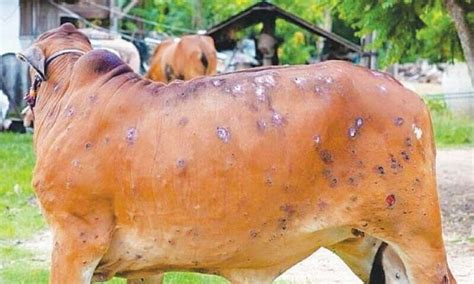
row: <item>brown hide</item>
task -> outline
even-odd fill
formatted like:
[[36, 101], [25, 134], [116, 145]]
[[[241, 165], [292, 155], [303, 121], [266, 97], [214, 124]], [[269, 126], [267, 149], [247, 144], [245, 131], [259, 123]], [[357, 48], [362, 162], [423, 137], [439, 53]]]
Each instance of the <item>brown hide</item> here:
[[[35, 44], [47, 58], [57, 51], [73, 46], [89, 52], [81, 57], [71, 54], [56, 59], [46, 70], [47, 79], [39, 88], [35, 110], [36, 128], [34, 140], [37, 158], [33, 184], [54, 236], [51, 283], [89, 283], [91, 279], [102, 280], [118, 275], [133, 279], [170, 271], [195, 271], [219, 274], [236, 283], [269, 283], [284, 271], [322, 246], [331, 247], [342, 256], [360, 277], [366, 279], [375, 250], [362, 241], [348, 242], [354, 237], [386, 242], [400, 258], [412, 283], [455, 283], [449, 273], [441, 231], [440, 213], [435, 180], [435, 152], [429, 112], [419, 97], [385, 74], [337, 61], [305, 66], [259, 69], [162, 85], [143, 79], [113, 54], [99, 50], [92, 51], [86, 39], [66, 25], [41, 37]], [[363, 258], [361, 264], [354, 263], [354, 255]]]
[[168, 83], [175, 79], [184, 80], [189, 80], [198, 76], [211, 75], [216, 73], [217, 61], [216, 52], [213, 39], [211, 37], [202, 35], [187, 35], [177, 40], [173, 39], [169, 39], [162, 42], [155, 50], [150, 62], [150, 68], [146, 77], [152, 80], [161, 82]]

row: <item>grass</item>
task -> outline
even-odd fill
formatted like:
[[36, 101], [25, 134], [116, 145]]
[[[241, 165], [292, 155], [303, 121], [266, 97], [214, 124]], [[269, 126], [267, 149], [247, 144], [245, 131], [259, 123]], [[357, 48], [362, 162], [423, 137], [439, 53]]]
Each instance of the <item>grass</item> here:
[[433, 124], [434, 128], [436, 145], [439, 147], [448, 147], [465, 145], [466, 146], [474, 146], [474, 120], [466, 118], [458, 117], [454, 117], [448, 113], [434, 113], [432, 116]]
[[455, 116], [449, 111], [446, 103], [444, 100], [430, 99], [424, 99], [431, 111], [432, 121], [435, 134], [435, 139], [437, 147], [468, 146], [474, 146], [474, 120], [466, 117], [461, 117]]
[[48, 283], [48, 278], [49, 272], [44, 262], [35, 261], [34, 254], [31, 252], [7, 243], [2, 243], [0, 246], [0, 283]]
[[0, 134], [0, 225], [0, 239], [25, 238], [30, 236], [40, 229], [45, 227], [45, 223], [35, 202], [34, 194], [31, 185], [32, 170], [34, 165], [34, 155], [32, 149], [32, 135], [26, 135], [6, 134]]
[[[21, 248], [16, 244], [18, 239], [27, 239], [46, 226], [38, 208], [31, 185], [32, 171], [35, 159], [32, 148], [32, 135], [24, 135], [0, 133], [0, 264], [0, 283], [47, 283], [49, 275], [49, 264], [37, 260], [34, 253]], [[466, 118], [455, 118], [447, 110], [445, 104], [437, 102], [427, 102], [431, 109], [436, 141], [437, 146], [445, 147], [460, 146], [474, 146], [474, 121]], [[172, 284], [200, 283], [221, 284], [228, 283], [225, 279], [216, 276], [193, 273], [183, 273], [171, 272], [165, 274], [165, 283]], [[127, 283], [124, 279], [115, 278], [105, 283]]]

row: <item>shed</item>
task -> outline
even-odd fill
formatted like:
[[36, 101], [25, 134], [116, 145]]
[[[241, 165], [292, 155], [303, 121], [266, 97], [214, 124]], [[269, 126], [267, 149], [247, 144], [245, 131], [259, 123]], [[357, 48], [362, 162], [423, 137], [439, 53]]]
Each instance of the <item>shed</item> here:
[[[65, 22], [73, 22], [78, 19], [73, 19], [70, 14], [65, 12], [57, 7], [63, 7], [87, 19], [98, 19], [108, 22], [109, 16], [109, 12], [89, 6], [86, 0], [20, 0], [20, 37], [23, 46], [29, 45], [35, 38], [46, 31], [57, 27]], [[103, 5], [109, 5], [110, 0], [94, 0], [95, 3]]]
[[[206, 34], [210, 36], [214, 39], [216, 45], [216, 49], [220, 51], [222, 50], [235, 48], [236, 43], [232, 36], [235, 31], [241, 30], [253, 25], [261, 23], [263, 24], [262, 34], [265, 38], [263, 54], [263, 65], [274, 65], [278, 64], [278, 59], [275, 51], [276, 41], [269, 38], [275, 38], [276, 19], [281, 19], [298, 26], [308, 31], [313, 34], [320, 36], [324, 38], [331, 43], [334, 49], [342, 48], [348, 51], [357, 53], [361, 56], [369, 56], [369, 54], [364, 53], [362, 47], [334, 33], [325, 30], [312, 24], [297, 16], [284, 10], [276, 5], [265, 1], [261, 1], [246, 9], [209, 29]], [[270, 49], [274, 49], [268, 52], [268, 45], [272, 45]], [[261, 48], [259, 41], [259, 50]]]

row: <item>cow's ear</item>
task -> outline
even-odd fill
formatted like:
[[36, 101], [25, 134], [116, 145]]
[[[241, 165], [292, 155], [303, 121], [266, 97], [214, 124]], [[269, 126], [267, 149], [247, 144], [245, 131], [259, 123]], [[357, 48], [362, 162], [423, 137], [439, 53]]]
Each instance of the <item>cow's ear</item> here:
[[33, 68], [36, 72], [41, 78], [42, 80], [46, 80], [45, 71], [45, 57], [43, 51], [38, 47], [34, 45], [24, 51], [20, 53], [17, 53], [17, 57], [21, 60], [29, 64], [31, 68]]

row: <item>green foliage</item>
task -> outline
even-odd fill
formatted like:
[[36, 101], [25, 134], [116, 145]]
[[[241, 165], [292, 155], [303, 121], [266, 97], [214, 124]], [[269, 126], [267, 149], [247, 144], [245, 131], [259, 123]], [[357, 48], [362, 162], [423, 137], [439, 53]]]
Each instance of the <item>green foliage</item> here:
[[[300, 31], [294, 31], [292, 36], [286, 39], [283, 44], [279, 47], [278, 52], [279, 59], [281, 64], [305, 64], [315, 51], [316, 50], [316, 46], [308, 43], [309, 39], [307, 34]], [[284, 23], [277, 22], [277, 26], [281, 23], [282, 27], [281, 30], [291, 30], [295, 28]]]
[[205, 21], [205, 27], [209, 28], [225, 20], [231, 16], [253, 5], [259, 1], [253, 0], [238, 0], [230, 1], [202, 0], [203, 9]]
[[[283, 20], [276, 20], [276, 36], [283, 41], [282, 42], [278, 49], [278, 55], [280, 60], [280, 64], [305, 64], [317, 51], [316, 44], [319, 38], [307, 31]], [[316, 25], [322, 22], [324, 11], [324, 7], [315, 1], [276, 0], [271, 2], [287, 11], [294, 14], [312, 24]]]
[[[193, 8], [194, 0], [144, 0], [139, 7], [132, 9], [131, 14], [138, 16], [157, 23], [156, 27], [149, 25], [142, 25], [142, 29], [134, 20], [127, 20], [123, 21], [123, 27], [131, 31], [148, 30], [152, 30], [178, 36], [197, 29], [193, 24], [192, 19], [200, 12]], [[284, 41], [278, 50], [282, 64], [303, 64], [315, 53], [317, 37], [285, 21], [277, 21], [277, 36]], [[209, 28], [260, 1], [257, 0], [238, 0], [232, 1], [200, 0], [202, 7], [201, 12], [205, 27]], [[272, 2], [313, 24], [317, 24], [321, 21], [324, 10], [323, 6], [312, 1], [276, 0]], [[260, 33], [261, 27], [256, 26], [245, 30], [234, 35], [239, 39], [245, 36], [252, 36]], [[301, 34], [303, 34], [303, 41], [299, 40]]]
[[[376, 31], [376, 38], [370, 47], [384, 51], [380, 53], [381, 65], [385, 66], [400, 61], [412, 61], [417, 58], [426, 58], [437, 62], [464, 58], [453, 22], [441, 0], [361, 0], [357, 1], [347, 0], [323, 0], [327, 6], [337, 10], [341, 18], [351, 24], [358, 31], [357, 35], [364, 36]], [[468, 16], [470, 23], [474, 25], [472, 12]]]
[[[463, 55], [461, 46], [457, 36], [457, 32], [451, 18], [442, 5], [436, 5], [419, 16], [426, 25], [424, 27], [417, 31], [416, 38], [421, 44], [420, 51], [424, 58], [426, 58], [434, 62], [442, 62], [457, 59], [462, 59]], [[415, 59], [416, 54], [412, 54], [411, 57]], [[474, 21], [472, 21], [472, 22], [474, 26]]]
[[[463, 59], [463, 54], [454, 24], [441, 0], [327, 0], [311, 1], [273, 0], [271, 2], [315, 25], [320, 24], [325, 9], [330, 9], [333, 17], [333, 31], [357, 43], [360, 37], [376, 32], [375, 41], [369, 46], [379, 51], [380, 65], [385, 66], [397, 62], [412, 61], [420, 57], [429, 59], [434, 62], [442, 62], [455, 59]], [[196, 17], [202, 18], [203, 26], [208, 28], [220, 22], [258, 2], [257, 0], [142, 0], [140, 6], [134, 8], [130, 13], [156, 23], [157, 26], [146, 24], [138, 24], [134, 21], [128, 20], [123, 20], [123, 27], [131, 31], [153, 30], [179, 36], [197, 29], [192, 20]], [[298, 64], [306, 61], [317, 52], [316, 47], [317, 37], [284, 21], [277, 21], [277, 32], [279, 37], [284, 40], [279, 50], [281, 62], [285, 64]], [[470, 11], [467, 15], [469, 23], [474, 27], [474, 11]], [[297, 32], [302, 32], [304, 36], [304, 43], [294, 40]], [[355, 37], [352, 29], [347, 29], [348, 25], [358, 31]], [[248, 35], [256, 30], [248, 30], [243, 35]], [[196, 9], [196, 5], [201, 5], [202, 9]], [[122, 5], [128, 0], [120, 0]], [[467, 4], [472, 0], [465, 0]]]
[[155, 20], [163, 26], [157, 26], [157, 31], [166, 31], [168, 26], [172, 26], [181, 29], [188, 29], [192, 28], [192, 19], [193, 5], [187, 0], [154, 0], [155, 8], [158, 12]]
[[436, 113], [437, 115], [441, 115], [448, 114], [449, 112], [445, 100], [441, 99], [435, 99], [425, 98], [424, 100], [431, 112], [432, 113]]

